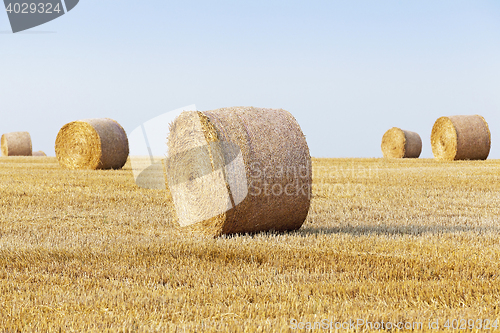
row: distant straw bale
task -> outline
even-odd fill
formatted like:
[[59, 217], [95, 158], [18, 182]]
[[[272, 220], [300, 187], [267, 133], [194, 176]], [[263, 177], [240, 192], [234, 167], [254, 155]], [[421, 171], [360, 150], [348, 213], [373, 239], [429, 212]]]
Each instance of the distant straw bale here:
[[432, 150], [436, 159], [449, 161], [456, 160], [486, 160], [489, 154], [491, 145], [491, 136], [488, 125], [484, 118], [479, 115], [459, 115], [461, 116], [440, 117], [435, 123], [432, 130], [431, 139]]
[[188, 230], [210, 236], [238, 233], [250, 233], [273, 230], [282, 231], [299, 229], [307, 216], [310, 204], [312, 176], [311, 159], [306, 140], [295, 118], [287, 111], [280, 109], [268, 109], [249, 107], [232, 107], [203, 112], [184, 112], [171, 124], [167, 144], [169, 157], [165, 164], [167, 190], [173, 199], [179, 224]]
[[32, 155], [34, 157], [46, 157], [47, 155], [42, 151], [36, 151], [38, 152], [33, 152]]
[[1, 148], [2, 156], [32, 156], [32, 143], [30, 134], [27, 132], [13, 132], [11, 133], [7, 133], [2, 135], [1, 140]]
[[420, 156], [422, 148], [422, 141], [418, 133], [413, 132], [400, 129], [401, 128], [394, 127], [390, 129], [383, 135], [381, 147], [383, 154], [385, 158], [417, 158]]
[[68, 169], [121, 169], [126, 162], [129, 152], [128, 141], [126, 133], [122, 127], [114, 120], [107, 118], [99, 118], [95, 119], [86, 119], [72, 122], [65, 125], [61, 128], [56, 138], [55, 149], [56, 155], [61, 166]]

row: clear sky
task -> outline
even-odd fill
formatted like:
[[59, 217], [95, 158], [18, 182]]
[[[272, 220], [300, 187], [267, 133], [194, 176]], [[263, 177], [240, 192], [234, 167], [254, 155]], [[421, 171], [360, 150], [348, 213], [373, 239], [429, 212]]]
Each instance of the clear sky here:
[[491, 158], [500, 158], [500, 0], [421, 0], [239, 1], [130, 1], [80, 0], [79, 5], [66, 15], [24, 33], [12, 34], [6, 13], [0, 10], [0, 132], [30, 131], [34, 150], [42, 150], [54, 157], [54, 143], [58, 130], [66, 123], [83, 118], [108, 117], [115, 119], [129, 132], [148, 119], [185, 105], [194, 104], [202, 111], [229, 106], [250, 106], [284, 108], [297, 118], [307, 138], [312, 155], [318, 157], [381, 157], [380, 142], [385, 131], [394, 126], [418, 132], [424, 141], [422, 157], [432, 157], [430, 134], [434, 121], [441, 116], [463, 114], [482, 114], [488, 122], [492, 133]]

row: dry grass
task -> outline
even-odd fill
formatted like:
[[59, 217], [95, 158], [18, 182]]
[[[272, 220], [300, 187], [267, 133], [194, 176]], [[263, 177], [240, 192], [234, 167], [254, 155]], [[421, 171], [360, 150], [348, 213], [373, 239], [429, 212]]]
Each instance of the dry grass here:
[[161, 190], [143, 190], [135, 186], [129, 164], [122, 170], [75, 171], [61, 169], [55, 158], [0, 158], [0, 327], [7, 331], [86, 331], [255, 332], [288, 331], [291, 318], [305, 321], [362, 319], [425, 322], [439, 318], [441, 326], [446, 319], [500, 319], [500, 233], [498, 217], [500, 213], [500, 161], [437, 162], [430, 160], [335, 159], [313, 159], [313, 204], [306, 224], [297, 232], [281, 234], [267, 233], [216, 239], [190, 238], [172, 227], [168, 204]]

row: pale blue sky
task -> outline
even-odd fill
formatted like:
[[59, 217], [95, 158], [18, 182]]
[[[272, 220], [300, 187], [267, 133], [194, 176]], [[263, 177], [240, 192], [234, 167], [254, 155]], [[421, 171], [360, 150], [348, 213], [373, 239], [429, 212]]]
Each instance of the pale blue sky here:
[[144, 121], [184, 105], [195, 104], [200, 111], [229, 106], [251, 106], [285, 108], [296, 117], [305, 132], [313, 157], [381, 157], [380, 143], [383, 132], [394, 126], [419, 132], [424, 142], [422, 157], [431, 157], [430, 132], [434, 122], [439, 116], [461, 114], [481, 114], [489, 121], [493, 142], [490, 158], [500, 158], [500, 1], [423, 0], [265, 1], [113, 1], [82, 0], [74, 10], [58, 19], [24, 33], [9, 34], [10, 27], [5, 11], [0, 13], [0, 132], [30, 131], [33, 141], [33, 148], [54, 156], [54, 142], [58, 131], [65, 123], [83, 118], [108, 117], [116, 119], [129, 132]]

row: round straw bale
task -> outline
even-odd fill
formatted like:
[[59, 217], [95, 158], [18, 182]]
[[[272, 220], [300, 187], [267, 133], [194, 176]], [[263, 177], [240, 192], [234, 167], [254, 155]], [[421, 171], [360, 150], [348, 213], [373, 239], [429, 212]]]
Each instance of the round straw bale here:
[[32, 156], [32, 144], [30, 134], [27, 132], [13, 132], [11, 133], [7, 133], [2, 135], [1, 140], [1, 148], [2, 156]]
[[185, 229], [210, 236], [238, 233], [251, 233], [274, 230], [279, 231], [294, 230], [300, 228], [307, 216], [310, 204], [312, 176], [311, 159], [306, 140], [295, 118], [287, 111], [280, 109], [268, 109], [249, 107], [232, 107], [203, 112], [190, 111], [184, 112], [171, 124], [167, 142], [169, 156], [165, 163], [166, 185], [169, 196], [173, 198], [177, 220]]
[[55, 149], [56, 155], [61, 166], [68, 169], [121, 169], [126, 162], [129, 152], [128, 141], [126, 133], [122, 127], [114, 120], [107, 118], [99, 118], [95, 119], [86, 119], [72, 122], [65, 125], [61, 128], [56, 138]]
[[381, 147], [383, 154], [385, 158], [417, 158], [420, 156], [422, 148], [422, 141], [418, 133], [407, 131], [394, 127], [390, 129], [383, 135]]
[[436, 159], [449, 161], [456, 160], [486, 160], [489, 154], [491, 145], [491, 136], [488, 125], [484, 118], [479, 115], [459, 115], [461, 116], [440, 117], [434, 124], [431, 135], [431, 142], [433, 154]]
[[33, 152], [32, 155], [34, 157], [46, 157], [47, 155], [42, 151], [36, 151], [38, 152]]

